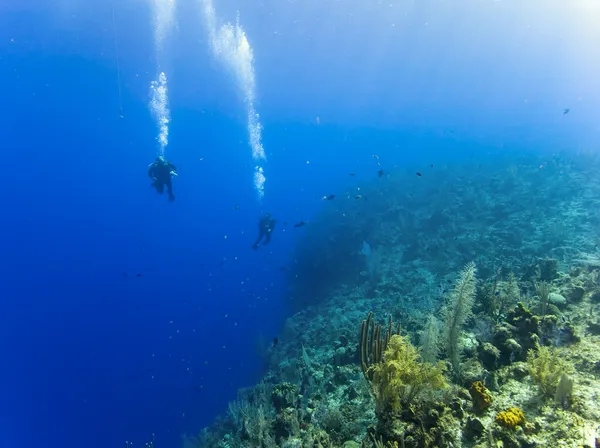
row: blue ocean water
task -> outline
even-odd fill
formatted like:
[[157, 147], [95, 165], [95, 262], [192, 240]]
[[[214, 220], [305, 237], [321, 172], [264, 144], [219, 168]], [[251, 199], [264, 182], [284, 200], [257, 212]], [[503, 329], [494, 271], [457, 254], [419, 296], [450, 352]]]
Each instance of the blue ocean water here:
[[[158, 75], [153, 14], [154, 2], [41, 1], [7, 2], [0, 6], [0, 77], [3, 96], [1, 117], [4, 192], [0, 225], [1, 355], [0, 445], [8, 447], [114, 447], [132, 440], [139, 447], [155, 433], [157, 446], [176, 447], [182, 433], [195, 433], [222, 412], [240, 387], [256, 383], [262, 370], [258, 341], [270, 344], [292, 311], [286, 302], [291, 255], [303, 228], [293, 228], [295, 222], [310, 221], [328, 202], [321, 198], [359, 189], [362, 182], [377, 182], [379, 168], [391, 173], [409, 167], [492, 159], [531, 152], [546, 154], [597, 150], [600, 130], [600, 85], [598, 7], [582, 0], [547, 8], [540, 2], [493, 1], [425, 2], [263, 1], [213, 0], [218, 24], [240, 20], [254, 55], [255, 94], [266, 155], [264, 196], [261, 200], [253, 182], [255, 165], [248, 142], [246, 102], [233, 74], [211, 51], [202, 1], [179, 0], [163, 2], [174, 8], [175, 22], [163, 43], [161, 68], [168, 73], [170, 124], [165, 156], [177, 165], [179, 175], [174, 181], [175, 203], [151, 190], [146, 168], [157, 154], [157, 128], [148, 105], [150, 84]], [[252, 251], [258, 219], [268, 211], [278, 220], [271, 245]]]

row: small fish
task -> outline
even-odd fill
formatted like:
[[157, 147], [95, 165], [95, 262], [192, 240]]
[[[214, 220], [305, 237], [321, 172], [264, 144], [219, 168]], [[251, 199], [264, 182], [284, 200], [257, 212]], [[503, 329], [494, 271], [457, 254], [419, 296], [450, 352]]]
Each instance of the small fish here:
[[568, 114], [570, 111], [569, 107], [568, 109], [567, 107], [565, 110], [564, 108], [563, 115], [564, 115]]
[[422, 177], [422, 173], [420, 172], [416, 172], [416, 174], [418, 177]]
[[142, 274], [140, 273], [136, 273], [136, 277], [139, 277], [137, 278], [142, 277]]
[[381, 177], [384, 175], [384, 170], [382, 169], [381, 168], [378, 172], [378, 176]]
[[379, 159], [379, 156], [375, 154], [373, 154], [373, 158], [378, 159]]
[[349, 173], [350, 176], [355, 176], [355, 173]]
[[304, 226], [305, 224], [306, 226], [306, 222], [305, 221], [301, 221], [294, 224], [295, 229], [296, 228], [299, 228]]
[[233, 208], [233, 210], [239, 210], [240, 206], [239, 208], [239, 205], [235, 205]]
[[356, 194], [355, 199], [361, 199], [362, 197], [362, 195], [357, 195]]
[[430, 164], [430, 168], [433, 168], [435, 166], [432, 164]]
[[278, 337], [274, 337], [273, 340], [273, 347], [275, 347], [278, 343], [279, 342]]
[[499, 290], [498, 292], [497, 290], [494, 294], [495, 296], [499, 296], [500, 294]]
[[323, 195], [322, 200], [332, 200], [336, 197], [334, 196], [336, 195], [332, 194], [328, 196], [324, 196]]

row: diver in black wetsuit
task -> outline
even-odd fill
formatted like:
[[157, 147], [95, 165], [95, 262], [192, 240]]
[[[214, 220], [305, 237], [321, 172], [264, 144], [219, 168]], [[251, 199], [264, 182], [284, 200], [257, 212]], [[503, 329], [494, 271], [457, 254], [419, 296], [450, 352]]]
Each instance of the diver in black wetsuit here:
[[272, 231], [273, 231], [276, 222], [269, 213], [266, 213], [260, 220], [258, 224], [259, 234], [252, 248], [256, 250], [259, 246], [263, 237], [264, 239], [263, 246], [270, 243]]
[[175, 165], [168, 161], [162, 156], [158, 156], [154, 162], [149, 165], [148, 175], [153, 181], [151, 186], [155, 188], [159, 194], [163, 194], [165, 185], [167, 188], [170, 201], [174, 201], [175, 197], [172, 190], [172, 176], [177, 176]]

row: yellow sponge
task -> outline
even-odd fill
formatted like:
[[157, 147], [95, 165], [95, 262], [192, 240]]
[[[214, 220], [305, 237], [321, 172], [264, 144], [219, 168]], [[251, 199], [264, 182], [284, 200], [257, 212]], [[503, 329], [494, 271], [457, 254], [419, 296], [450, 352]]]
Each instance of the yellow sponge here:
[[495, 419], [496, 422], [504, 426], [509, 428], [513, 428], [525, 422], [525, 419], [523, 411], [520, 408], [512, 407], [508, 409], [499, 413], [498, 414]]

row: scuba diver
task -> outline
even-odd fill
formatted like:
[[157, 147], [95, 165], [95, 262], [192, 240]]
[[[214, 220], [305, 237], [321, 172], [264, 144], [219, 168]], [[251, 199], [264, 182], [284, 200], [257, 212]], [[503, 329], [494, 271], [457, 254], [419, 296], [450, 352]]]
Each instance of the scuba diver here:
[[166, 185], [170, 201], [174, 201], [175, 197], [172, 191], [172, 176], [177, 176], [176, 168], [175, 165], [168, 161], [162, 156], [158, 156], [154, 162], [149, 165], [148, 175], [153, 181], [151, 186], [155, 188], [159, 194], [163, 194]]
[[251, 247], [256, 250], [259, 246], [263, 237], [264, 239], [263, 246], [270, 243], [272, 231], [273, 231], [276, 222], [269, 213], [266, 213], [260, 220], [258, 224], [259, 234], [255, 242]]

